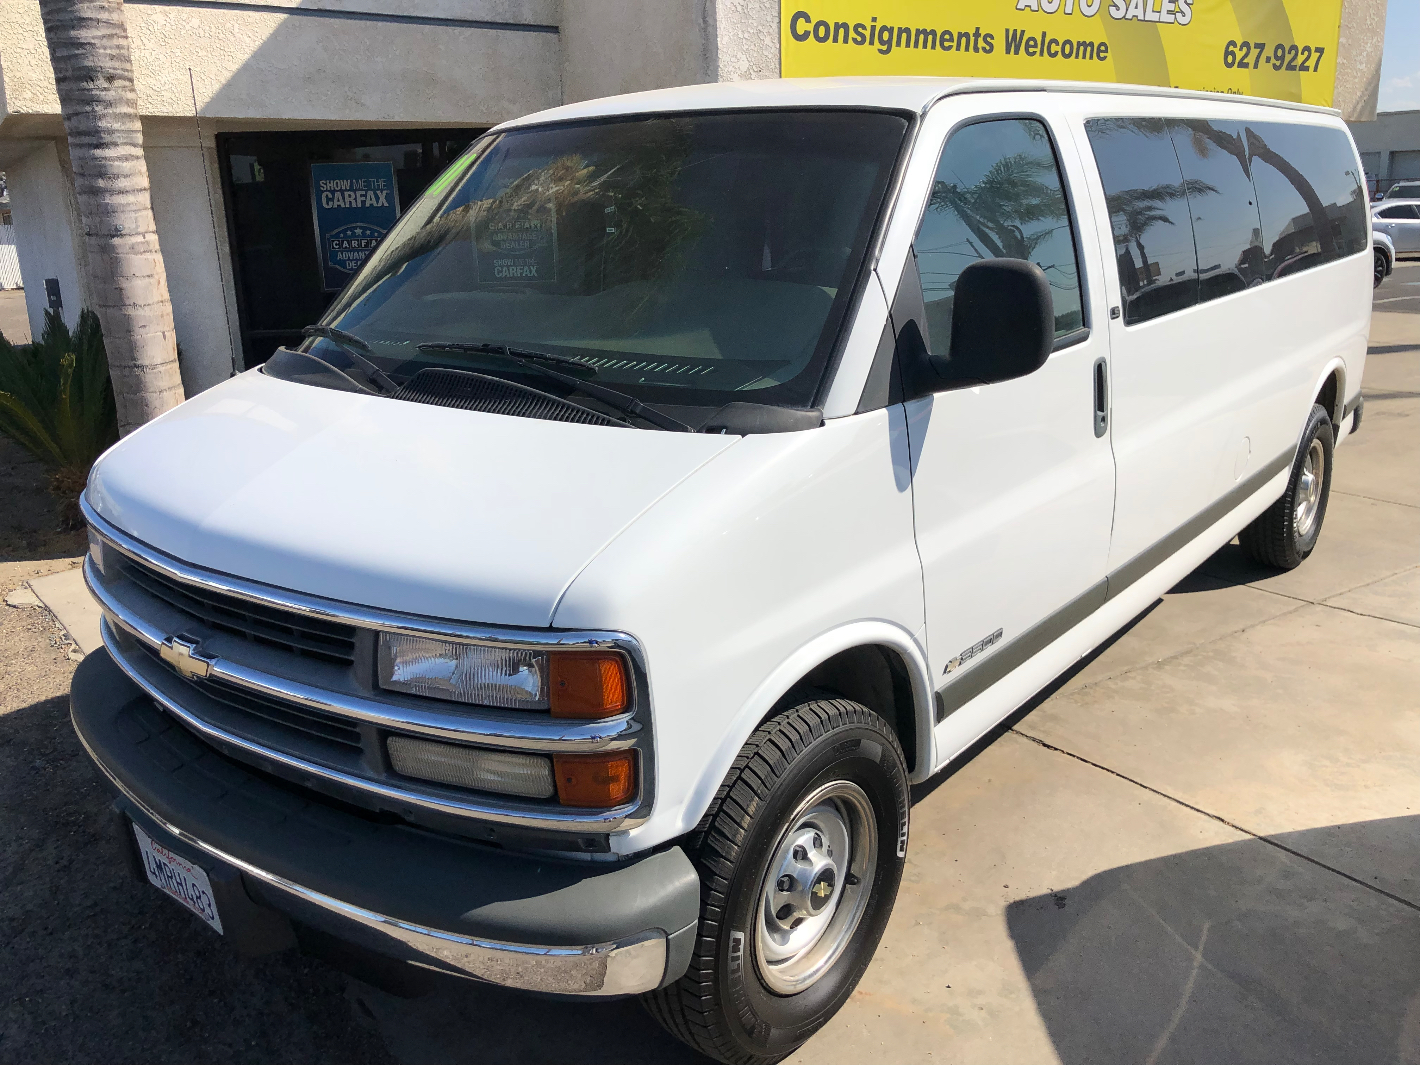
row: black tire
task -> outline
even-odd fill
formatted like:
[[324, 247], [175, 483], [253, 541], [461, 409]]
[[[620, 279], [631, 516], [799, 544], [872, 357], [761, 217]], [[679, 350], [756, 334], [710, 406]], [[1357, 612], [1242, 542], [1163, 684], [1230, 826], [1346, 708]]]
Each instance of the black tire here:
[[[741, 751], [687, 848], [702, 877], [702, 908], [695, 951], [686, 974], [675, 984], [642, 997], [648, 1012], [671, 1033], [703, 1053], [731, 1065], [764, 1065], [781, 1060], [809, 1039], [846, 1002], [871, 959], [892, 911], [905, 863], [909, 810], [907, 771], [899, 741], [883, 719], [855, 701], [827, 697], [808, 700], [762, 724]], [[795, 838], [791, 830], [803, 824], [803, 804], [828, 791], [853, 786], [869, 800], [876, 841], [871, 861], [866, 845], [847, 848], [873, 875], [867, 886], [849, 869], [840, 870], [841, 888], [833, 897], [834, 915], [859, 913], [850, 931], [840, 932], [841, 950], [814, 981], [795, 994], [772, 991], [763, 974], [773, 966], [762, 960], [757, 939], [773, 862]], [[792, 847], [796, 861], [804, 848]]]
[[[1257, 562], [1283, 570], [1294, 569], [1308, 557], [1316, 545], [1326, 512], [1333, 462], [1334, 434], [1329, 414], [1322, 405], [1314, 405], [1310, 414], [1298, 448], [1287, 487], [1282, 496], [1239, 534], [1239, 541], [1244, 553]], [[1306, 506], [1306, 500], [1311, 493], [1306, 480], [1309, 468], [1314, 479], [1319, 454], [1321, 468], [1313, 504]], [[1299, 503], [1304, 517], [1310, 510], [1311, 518], [1298, 527]]]
[[1389, 259], [1385, 252], [1375, 248], [1373, 267], [1373, 288], [1378, 288], [1383, 282], [1390, 272]]

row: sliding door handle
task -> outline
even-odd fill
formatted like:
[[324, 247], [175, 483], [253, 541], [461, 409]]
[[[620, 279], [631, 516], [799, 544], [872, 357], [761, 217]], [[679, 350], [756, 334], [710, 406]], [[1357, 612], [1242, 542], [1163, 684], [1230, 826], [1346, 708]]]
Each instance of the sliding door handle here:
[[1097, 438], [1104, 436], [1108, 429], [1109, 421], [1109, 389], [1107, 361], [1103, 356], [1095, 361], [1093, 371], [1094, 399], [1094, 433]]

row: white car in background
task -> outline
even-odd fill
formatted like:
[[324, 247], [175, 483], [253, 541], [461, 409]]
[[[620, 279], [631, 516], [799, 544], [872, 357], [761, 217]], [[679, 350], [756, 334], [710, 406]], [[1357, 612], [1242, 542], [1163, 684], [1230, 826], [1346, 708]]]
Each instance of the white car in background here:
[[1395, 254], [1407, 254], [1420, 253], [1420, 198], [1419, 199], [1387, 200], [1374, 205], [1371, 210], [1373, 230], [1389, 237]]
[[1373, 254], [1374, 262], [1373, 287], [1378, 288], [1393, 271], [1396, 255], [1395, 245], [1388, 234], [1377, 228], [1373, 230]]
[[1420, 181], [1404, 181], [1394, 185], [1384, 193], [1382, 200], [1390, 200], [1420, 197]]

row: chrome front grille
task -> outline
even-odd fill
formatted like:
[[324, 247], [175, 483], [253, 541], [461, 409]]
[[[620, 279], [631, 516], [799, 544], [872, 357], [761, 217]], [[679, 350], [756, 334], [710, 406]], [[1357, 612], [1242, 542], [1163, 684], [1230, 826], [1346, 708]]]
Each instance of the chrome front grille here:
[[[607, 835], [644, 823], [652, 807], [655, 777], [648, 691], [640, 645], [626, 633], [504, 629], [389, 612], [310, 596], [203, 569], [161, 554], [111, 526], [80, 500], [91, 531], [91, 553], [84, 566], [85, 580], [104, 612], [104, 644], [131, 679], [190, 731], [225, 753], [304, 788], [434, 829], [521, 845], [605, 852]], [[374, 676], [374, 646], [381, 631], [525, 648], [611, 647], [625, 654], [632, 667], [633, 709], [615, 717], [593, 721], [552, 719], [548, 714], [461, 705], [381, 690]], [[620, 808], [588, 809], [413, 780], [394, 773], [385, 754], [385, 740], [396, 733], [494, 749], [547, 754], [633, 749], [638, 752], [639, 795]]]
[[350, 665], [355, 657], [355, 628], [270, 607], [219, 592], [179, 582], [134, 559], [124, 558], [120, 565], [125, 576], [149, 594], [164, 601], [174, 609], [212, 628], [297, 655], [335, 664]]
[[[182, 681], [196, 692], [220, 703], [242, 715], [249, 715], [287, 734], [286, 749], [297, 750], [308, 749], [313, 739], [321, 745], [330, 745], [358, 755], [363, 749], [363, 737], [357, 725], [349, 719], [301, 706], [288, 700], [271, 697], [233, 684], [218, 676], [201, 681]], [[152, 660], [168, 668], [156, 650], [141, 643], [137, 646]], [[243, 729], [243, 734], [250, 734], [251, 729]]]

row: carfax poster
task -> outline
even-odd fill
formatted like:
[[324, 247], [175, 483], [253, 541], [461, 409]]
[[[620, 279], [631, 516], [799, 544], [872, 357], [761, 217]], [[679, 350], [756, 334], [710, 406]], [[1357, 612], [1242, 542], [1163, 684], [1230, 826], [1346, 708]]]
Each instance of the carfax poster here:
[[783, 76], [914, 75], [1076, 80], [1157, 85], [1249, 95], [1328, 106], [1332, 105], [1342, 0], [880, 0], [781, 0], [781, 51]]
[[399, 210], [393, 163], [387, 162], [355, 162], [351, 163], [316, 163], [311, 166], [312, 202], [325, 291], [339, 291], [364, 263], [398, 218]]

